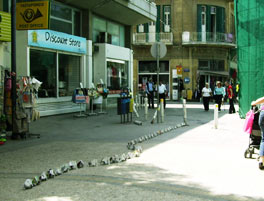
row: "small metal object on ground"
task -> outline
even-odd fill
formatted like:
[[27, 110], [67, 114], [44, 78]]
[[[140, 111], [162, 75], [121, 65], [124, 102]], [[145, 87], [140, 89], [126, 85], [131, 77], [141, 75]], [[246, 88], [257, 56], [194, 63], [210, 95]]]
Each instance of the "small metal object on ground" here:
[[142, 121], [140, 121], [136, 120], [135, 122], [134, 120], [134, 124], [138, 125], [142, 125]]
[[84, 163], [81, 159], [77, 164], [78, 169], [79, 168], [83, 168], [84, 167]]
[[31, 179], [27, 179], [24, 184], [24, 188], [27, 189], [31, 189], [33, 186], [32, 180]]

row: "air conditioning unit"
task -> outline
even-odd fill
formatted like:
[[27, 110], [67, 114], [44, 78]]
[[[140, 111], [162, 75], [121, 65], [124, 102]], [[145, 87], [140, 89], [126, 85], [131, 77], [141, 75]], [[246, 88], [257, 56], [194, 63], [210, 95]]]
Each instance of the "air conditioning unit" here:
[[100, 32], [100, 34], [99, 34], [97, 42], [100, 43], [107, 43], [111, 44], [112, 42], [112, 38], [111, 34], [110, 34], [106, 32]]
[[164, 28], [164, 32], [170, 32], [170, 25], [165, 25]]

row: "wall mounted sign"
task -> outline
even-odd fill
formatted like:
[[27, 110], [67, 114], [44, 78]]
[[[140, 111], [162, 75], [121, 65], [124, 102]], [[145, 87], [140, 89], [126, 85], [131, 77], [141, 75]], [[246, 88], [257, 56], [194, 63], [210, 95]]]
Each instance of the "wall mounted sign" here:
[[183, 71], [186, 72], [190, 72], [190, 69], [188, 68], [184, 68]]
[[181, 76], [182, 74], [182, 66], [176, 66], [177, 71], [177, 75]]
[[31, 46], [46, 48], [58, 50], [61, 50], [69, 52], [73, 52], [77, 53], [86, 54], [86, 38], [84, 38], [76, 36], [50, 30], [29, 30], [28, 33], [28, 45]]
[[189, 82], [190, 84], [190, 79], [191, 78], [188, 77], [184, 78], [184, 83], [188, 84]]
[[0, 41], [4, 41], [9, 42], [11, 41], [11, 15], [8, 13], [0, 11]]
[[16, 29], [19, 30], [27, 30], [44, 29], [48, 29], [49, 27], [49, 9], [50, 11], [49, 1], [35, 1], [33, 2], [25, 2], [17, 3], [16, 6]]

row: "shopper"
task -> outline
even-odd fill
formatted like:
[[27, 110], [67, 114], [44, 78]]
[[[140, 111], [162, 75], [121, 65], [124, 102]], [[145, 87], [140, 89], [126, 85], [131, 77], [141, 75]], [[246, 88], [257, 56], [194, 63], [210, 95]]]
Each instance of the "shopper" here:
[[203, 87], [202, 92], [203, 100], [204, 110], [207, 111], [209, 110], [209, 103], [211, 95], [212, 97], [212, 92], [210, 87], [209, 89], [209, 85], [210, 84], [206, 83], [204, 89]]
[[225, 91], [223, 87], [222, 86], [220, 81], [217, 81], [216, 84], [216, 88], [215, 86], [214, 93], [215, 101], [218, 105], [218, 111], [222, 111], [221, 110], [222, 99], [225, 93]]
[[234, 101], [234, 94], [232, 85], [227, 81], [225, 83], [227, 90], [227, 94], [229, 102], [230, 107], [229, 108], [229, 114], [235, 113], [236, 111], [235, 112]]
[[147, 88], [146, 86], [146, 90], [148, 97], [148, 103], [150, 109], [152, 105], [152, 108], [154, 108], [154, 83], [152, 82], [152, 78], [150, 78], [148, 82], [146, 84]]
[[[261, 131], [261, 140], [259, 152], [260, 159], [259, 162], [259, 169], [264, 170], [264, 164], [263, 166], [264, 162], [264, 105], [263, 105], [260, 107], [261, 111], [259, 117], [259, 123], [258, 121]], [[259, 104], [263, 104], [264, 102], [264, 97], [258, 99], [257, 100], [252, 102], [251, 105], [254, 106]]]
[[159, 102], [160, 104], [160, 100], [163, 99], [164, 105], [164, 110], [166, 106], [166, 96], [167, 90], [165, 85], [161, 83], [163, 82], [161, 80], [159, 83], [158, 90], [157, 90], [159, 94]]

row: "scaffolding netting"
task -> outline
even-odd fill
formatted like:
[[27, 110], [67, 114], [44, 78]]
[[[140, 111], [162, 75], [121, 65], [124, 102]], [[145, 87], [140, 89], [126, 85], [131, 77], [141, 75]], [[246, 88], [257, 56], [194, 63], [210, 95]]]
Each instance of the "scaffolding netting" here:
[[238, 65], [238, 78], [240, 83], [239, 100], [239, 112], [240, 116], [244, 118], [251, 106], [251, 102], [256, 99], [264, 96], [264, 81], [263, 77], [264, 73], [264, 0], [235, 0], [236, 29], [237, 33], [237, 43]]

